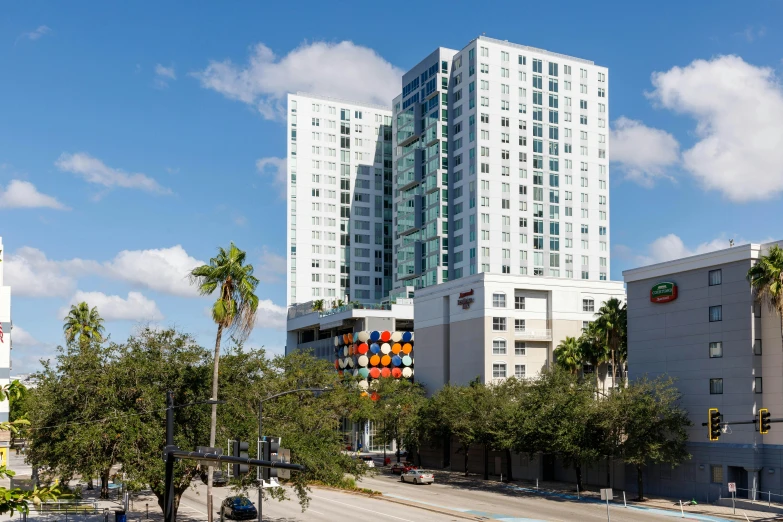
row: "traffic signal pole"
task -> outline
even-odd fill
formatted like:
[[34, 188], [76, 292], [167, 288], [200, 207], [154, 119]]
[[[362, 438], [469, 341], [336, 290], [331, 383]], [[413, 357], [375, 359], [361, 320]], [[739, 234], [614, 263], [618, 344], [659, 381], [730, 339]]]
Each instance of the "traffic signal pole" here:
[[[258, 448], [259, 452], [258, 457], [260, 458], [262, 455], [263, 446], [264, 442], [262, 441], [263, 433], [263, 400], [259, 400], [259, 409]], [[258, 516], [258, 522], [262, 522], [263, 518], [263, 477], [259, 482], [257, 510]]]

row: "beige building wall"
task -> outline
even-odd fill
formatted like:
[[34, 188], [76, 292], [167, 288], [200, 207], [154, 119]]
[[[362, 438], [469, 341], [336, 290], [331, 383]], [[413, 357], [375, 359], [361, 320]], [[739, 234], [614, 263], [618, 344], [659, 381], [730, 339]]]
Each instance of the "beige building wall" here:
[[[594, 319], [595, 313], [605, 301], [613, 297], [625, 300], [623, 284], [618, 282], [567, 280], [556, 278], [480, 273], [473, 276], [418, 290], [414, 302], [414, 320], [417, 346], [416, 359], [416, 379], [432, 393], [448, 382], [463, 385], [478, 377], [483, 382], [491, 382], [503, 374], [496, 365], [505, 364], [505, 378], [514, 376], [518, 369], [520, 377], [535, 378], [545, 368], [552, 364], [553, 350], [566, 336], [579, 337], [583, 323]], [[524, 307], [517, 307], [517, 298], [524, 298]], [[586, 310], [585, 301], [590, 301], [592, 310]], [[498, 328], [504, 319], [505, 329]]]

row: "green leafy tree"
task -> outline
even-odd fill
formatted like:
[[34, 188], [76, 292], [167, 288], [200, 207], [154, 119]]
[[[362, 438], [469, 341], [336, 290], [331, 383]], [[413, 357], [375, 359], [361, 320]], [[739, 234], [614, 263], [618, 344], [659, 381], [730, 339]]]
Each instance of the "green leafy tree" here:
[[783, 337], [783, 250], [777, 245], [772, 245], [766, 254], [759, 257], [758, 261], [748, 270], [747, 278], [759, 301], [765, 301], [771, 310], [777, 313], [780, 323], [781, 334]]
[[517, 451], [532, 453], [556, 453], [566, 465], [575, 469], [578, 488], [582, 489], [582, 467], [596, 461], [601, 455], [601, 450], [604, 433], [598, 423], [597, 402], [594, 398], [592, 385], [582, 382], [575, 376], [561, 369], [543, 371], [538, 380], [530, 386], [525, 395], [525, 400], [520, 402], [515, 418], [516, 426], [516, 440], [514, 446]]
[[[596, 326], [605, 338], [610, 353], [612, 368], [612, 386], [616, 387], [615, 378], [618, 366], [618, 362], [622, 368], [623, 362], [618, 356], [626, 351], [621, 346], [626, 337], [627, 323], [627, 312], [626, 305], [622, 303], [616, 298], [611, 298], [605, 302], [596, 315]], [[621, 380], [624, 372], [620, 371]]]
[[105, 329], [103, 325], [103, 320], [98, 312], [97, 307], [90, 308], [86, 302], [81, 302], [76, 305], [72, 305], [67, 315], [64, 319], [63, 329], [67, 343], [71, 345], [78, 336], [79, 343], [85, 343], [90, 341], [103, 342]]
[[317, 312], [323, 312], [324, 310], [324, 302], [323, 298], [318, 300], [314, 300], [312, 306], [312, 311]]
[[[212, 319], [218, 325], [214, 352], [212, 386], [212, 399], [218, 400], [220, 347], [224, 329], [241, 340], [245, 340], [254, 327], [259, 301], [255, 291], [259, 281], [253, 274], [254, 269], [252, 265], [246, 263], [246, 253], [235, 246], [232, 241], [228, 249], [219, 248], [217, 256], [210, 259], [210, 264], [194, 268], [189, 275], [191, 282], [198, 285], [200, 295], [210, 295], [218, 291], [218, 296], [212, 307]], [[214, 404], [211, 411], [210, 433], [210, 447], [214, 447], [216, 434], [217, 408]], [[210, 466], [208, 481], [207, 503], [211, 513], [212, 486], [213, 478]]]
[[592, 366], [594, 374], [596, 391], [599, 387], [599, 365], [607, 361], [608, 357], [608, 350], [605, 338], [602, 334], [595, 321], [591, 321], [583, 331], [578, 341], [583, 360]]
[[603, 428], [609, 435], [605, 440], [616, 447], [615, 454], [621, 456], [626, 463], [634, 466], [637, 471], [638, 500], [644, 500], [643, 469], [649, 463], [663, 463], [675, 466], [691, 457], [686, 448], [688, 427], [692, 425], [687, 413], [680, 405], [681, 395], [671, 378], [665, 377], [650, 380], [645, 377], [631, 382], [627, 387], [623, 387], [603, 401], [597, 401], [602, 410], [599, 416]]
[[577, 374], [582, 362], [582, 356], [579, 344], [576, 338], [572, 337], [566, 337], [554, 350], [555, 365], [567, 371], [573, 375]]
[[43, 371], [36, 375], [39, 384], [31, 393], [31, 402], [36, 406], [27, 413], [32, 426], [29, 435], [28, 461], [33, 465], [46, 468], [65, 483], [77, 474], [86, 477], [98, 476], [101, 480], [101, 498], [108, 498], [108, 484], [111, 467], [118, 463], [118, 450], [124, 431], [124, 423], [116, 416], [124, 411], [118, 400], [115, 387], [110, 375], [113, 362], [113, 347], [104, 345], [94, 339], [86, 339], [58, 348], [55, 367], [48, 361], [43, 361]]
[[[60, 493], [58, 486], [40, 488], [36, 484], [32, 490], [24, 491], [19, 488], [10, 488], [0, 487], [0, 515], [8, 515], [13, 516], [15, 512], [29, 513], [30, 504], [39, 505], [42, 501], [56, 500]], [[28, 390], [17, 380], [3, 386], [0, 392], [0, 401], [4, 400], [19, 401]], [[11, 421], [0, 422], [0, 431], [6, 431], [16, 434], [21, 426], [26, 426], [30, 423], [25, 419], [19, 418]], [[0, 478], [9, 479], [15, 476], [15, 472], [6, 468], [6, 466], [0, 466]]]

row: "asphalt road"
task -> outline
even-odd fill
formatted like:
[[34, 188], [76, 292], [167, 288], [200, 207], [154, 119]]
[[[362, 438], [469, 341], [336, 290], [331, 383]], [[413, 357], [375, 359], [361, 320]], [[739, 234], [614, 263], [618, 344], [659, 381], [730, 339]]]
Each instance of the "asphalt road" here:
[[[501, 520], [507, 522], [560, 521], [602, 521], [607, 519], [606, 506], [602, 504], [570, 501], [559, 497], [547, 497], [511, 489], [499, 483], [478, 484], [474, 483], [417, 485], [400, 483], [398, 476], [381, 474], [360, 480], [359, 486], [382, 492], [384, 496], [397, 502], [320, 488], [312, 488], [310, 507], [303, 513], [296, 498], [282, 502], [267, 500], [264, 504], [264, 522], [315, 522], [348, 521], [365, 522], [369, 519], [380, 521], [424, 521]], [[609, 509], [612, 522], [653, 521], [670, 520], [673, 516], [641, 510], [623, 508], [621, 504], [612, 504]], [[205, 487], [199, 486], [197, 491], [189, 490], [181, 502], [181, 514], [189, 518], [206, 520]], [[216, 488], [216, 507], [227, 496], [232, 495], [230, 488]], [[255, 503], [256, 493], [251, 490], [250, 497]], [[678, 519], [681, 514], [672, 512]]]

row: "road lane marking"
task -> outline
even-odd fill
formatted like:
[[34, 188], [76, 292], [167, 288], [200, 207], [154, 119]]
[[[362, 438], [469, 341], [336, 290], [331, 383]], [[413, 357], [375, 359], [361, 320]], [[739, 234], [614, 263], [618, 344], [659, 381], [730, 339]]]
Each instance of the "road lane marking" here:
[[357, 509], [370, 512], [375, 514], [407, 522], [413, 522], [408, 519], [406, 519], [383, 513], [373, 510], [361, 507], [344, 502], [326, 498], [327, 497], [320, 497], [316, 495], [312, 495], [312, 497], [322, 499], [327, 501], [336, 503], [344, 505]]

